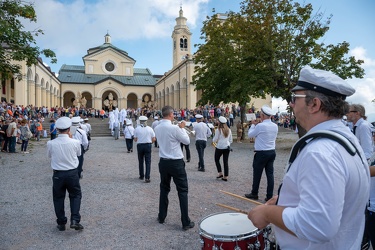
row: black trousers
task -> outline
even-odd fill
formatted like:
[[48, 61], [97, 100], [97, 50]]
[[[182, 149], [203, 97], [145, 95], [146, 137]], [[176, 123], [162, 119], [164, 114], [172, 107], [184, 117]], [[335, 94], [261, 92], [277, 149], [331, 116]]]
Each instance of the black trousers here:
[[258, 195], [259, 187], [263, 169], [265, 170], [267, 178], [267, 198], [272, 198], [273, 194], [274, 184], [274, 170], [273, 165], [276, 155], [276, 154], [275, 150], [269, 150], [265, 151], [257, 151], [254, 156], [253, 165], [253, 181], [252, 190], [251, 194]]
[[79, 164], [77, 168], [78, 171], [77, 172], [79, 179], [81, 176], [81, 174], [83, 170], [84, 153], [84, 148], [82, 144], [81, 145], [81, 154], [82, 155], [78, 156]]
[[229, 167], [228, 162], [230, 150], [228, 149], [220, 149], [216, 148], [215, 150], [215, 154], [214, 156], [215, 162], [217, 169], [218, 172], [222, 172], [221, 163], [220, 165], [220, 160], [221, 156], [223, 156], [224, 174], [224, 176], [228, 176], [229, 174]]
[[[139, 143], [141, 144], [137, 144], [137, 149], [139, 165], [139, 172], [140, 178], [150, 179], [151, 159], [151, 157], [152, 143]], [[144, 171], [144, 164], [145, 162], [146, 169], [145, 173]]]
[[198, 166], [199, 169], [203, 169], [205, 168], [204, 161], [204, 151], [206, 147], [207, 142], [203, 140], [197, 140], [196, 143], [196, 147], [198, 154], [199, 159]]
[[126, 146], [128, 151], [132, 150], [133, 148], [133, 140], [131, 137], [130, 139], [126, 138], [125, 140], [126, 142]]
[[[375, 246], [375, 212], [370, 211], [366, 209], [366, 221], [364, 233], [365, 236], [363, 237], [366, 238], [369, 242], [370, 243], [371, 243], [373, 249]], [[363, 241], [362, 245], [364, 243]]]
[[79, 211], [80, 209], [82, 195], [81, 190], [77, 169], [66, 171], [58, 171], [54, 170], [53, 177], [52, 176], [53, 184], [53, 200], [55, 212], [57, 219], [57, 224], [67, 224], [67, 217], [65, 216], [64, 203], [67, 190], [69, 194], [71, 217], [71, 221], [74, 220], [79, 223], [81, 218]]
[[173, 160], [169, 160], [161, 158], [159, 164], [159, 170], [161, 179], [160, 186], [159, 211], [158, 218], [160, 221], [164, 221], [167, 215], [168, 205], [169, 204], [168, 195], [171, 189], [170, 185], [171, 183], [171, 179], [173, 178], [178, 194], [180, 206], [182, 226], [188, 226], [190, 223], [190, 219], [188, 215], [188, 184], [187, 177], [185, 169], [185, 163], [183, 159]]
[[189, 144], [187, 145], [180, 143], [181, 148], [182, 152], [184, 147], [185, 147], [186, 153], [186, 159], [190, 161], [191, 157], [190, 151]]

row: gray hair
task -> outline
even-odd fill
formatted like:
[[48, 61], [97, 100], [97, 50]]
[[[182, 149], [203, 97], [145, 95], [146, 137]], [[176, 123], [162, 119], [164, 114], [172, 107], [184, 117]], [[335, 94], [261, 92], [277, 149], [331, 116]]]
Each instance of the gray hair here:
[[169, 106], [164, 106], [162, 109], [162, 116], [165, 117], [169, 116], [170, 114], [174, 112], [174, 111], [173, 107]]
[[357, 111], [359, 113], [362, 118], [366, 120], [368, 118], [365, 115], [365, 109], [363, 105], [359, 104], [351, 104], [350, 107], [354, 110], [352, 111]]
[[347, 114], [349, 110], [349, 103], [344, 100], [340, 97], [334, 96], [329, 96], [322, 93], [310, 90], [306, 90], [305, 93], [306, 95], [305, 102], [307, 106], [314, 98], [319, 98], [322, 103], [321, 107], [321, 111], [325, 113], [330, 117], [336, 118], [337, 119], [341, 119], [343, 115]]

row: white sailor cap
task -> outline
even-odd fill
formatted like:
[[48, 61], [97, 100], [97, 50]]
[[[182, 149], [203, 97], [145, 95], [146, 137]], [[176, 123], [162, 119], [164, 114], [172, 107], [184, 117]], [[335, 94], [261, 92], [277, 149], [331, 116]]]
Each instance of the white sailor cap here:
[[149, 119], [145, 116], [140, 116], [139, 119], [141, 121], [146, 121]]
[[274, 113], [271, 108], [267, 105], [263, 105], [261, 108], [262, 113], [268, 116], [270, 116], [274, 115]]
[[227, 123], [227, 119], [225, 117], [221, 116], [219, 118], [219, 122], [222, 123]]
[[200, 114], [196, 114], [195, 117], [197, 119], [202, 119], [204, 117]]
[[351, 86], [344, 80], [330, 71], [321, 70], [317, 69], [314, 69], [309, 66], [306, 66], [300, 70], [300, 76], [297, 84], [292, 90], [292, 92], [299, 90], [311, 90], [322, 93], [329, 96], [334, 96], [341, 97], [344, 101], [347, 96], [351, 96], [355, 93], [355, 89]]
[[85, 117], [84, 121], [88, 121], [90, 119], [86, 118]]
[[67, 117], [60, 117], [62, 118], [58, 118], [55, 124], [55, 125], [57, 129], [61, 129], [62, 130], [67, 129], [71, 127], [72, 123], [71, 119]]
[[157, 115], [156, 117], [155, 115], [154, 120], [158, 120], [159, 119]]
[[81, 123], [85, 122], [84, 121], [81, 117], [80, 122]]
[[77, 116], [76, 117], [72, 117], [71, 120], [72, 126], [79, 126], [80, 120], [81, 118]]

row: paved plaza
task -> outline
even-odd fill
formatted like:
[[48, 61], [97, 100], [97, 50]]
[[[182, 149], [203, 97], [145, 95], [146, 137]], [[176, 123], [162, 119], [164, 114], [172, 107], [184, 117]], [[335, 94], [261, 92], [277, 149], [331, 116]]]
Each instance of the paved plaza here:
[[[158, 149], [153, 146], [151, 173], [151, 183], [145, 183], [138, 179], [138, 163], [136, 145], [133, 153], [126, 153], [125, 139], [116, 140], [112, 137], [95, 137], [91, 140], [90, 149], [85, 155], [83, 178], [81, 184], [83, 197], [81, 207], [82, 225], [86, 228], [81, 232], [70, 229], [60, 232], [56, 227], [52, 198], [52, 172], [47, 154], [46, 145], [48, 137], [39, 142], [31, 141], [29, 147], [30, 154], [20, 154], [0, 153], [0, 249], [161, 249], [200, 249], [199, 222], [204, 218], [215, 213], [221, 213], [230, 211], [215, 204], [221, 203], [247, 211], [253, 207], [252, 203], [223, 194], [220, 189], [243, 196], [251, 191], [252, 177], [253, 143], [232, 143], [233, 152], [229, 155], [229, 177], [228, 182], [216, 179], [217, 172], [214, 162], [214, 150], [209, 141], [205, 153], [206, 172], [197, 171], [198, 160], [193, 137], [190, 146], [192, 161], [186, 164], [189, 186], [189, 213], [196, 226], [188, 231], [182, 231], [181, 226], [179, 204], [176, 189], [173, 183], [169, 198], [169, 207], [165, 225], [157, 222], [159, 192]], [[291, 147], [298, 137], [293, 131], [280, 128], [277, 143], [277, 154], [275, 164], [275, 194], [280, 183]], [[261, 202], [265, 199], [266, 179], [263, 173], [259, 194]], [[69, 200], [67, 196], [65, 206], [69, 222]]]

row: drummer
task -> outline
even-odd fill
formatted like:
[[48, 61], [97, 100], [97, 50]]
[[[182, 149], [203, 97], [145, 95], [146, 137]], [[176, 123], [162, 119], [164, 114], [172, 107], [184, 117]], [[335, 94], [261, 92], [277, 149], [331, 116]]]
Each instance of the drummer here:
[[331, 135], [340, 132], [356, 149], [356, 153], [352, 155], [334, 139], [316, 138], [305, 142], [303, 147], [298, 147], [299, 153], [289, 167], [279, 191], [278, 202], [275, 196], [264, 205], [257, 206], [248, 213], [248, 217], [257, 228], [264, 228], [271, 223], [275, 225], [274, 229], [277, 242], [281, 249], [360, 249], [363, 234], [365, 219], [364, 210], [369, 197], [370, 176], [368, 167], [364, 153], [356, 137], [341, 121], [342, 116], [349, 110], [349, 105], [345, 98], [354, 94], [355, 89], [339, 77], [328, 71], [316, 70], [306, 65], [301, 71], [297, 86], [293, 88], [290, 104], [294, 111], [298, 124], [307, 131], [307, 135], [319, 131], [331, 131]]

